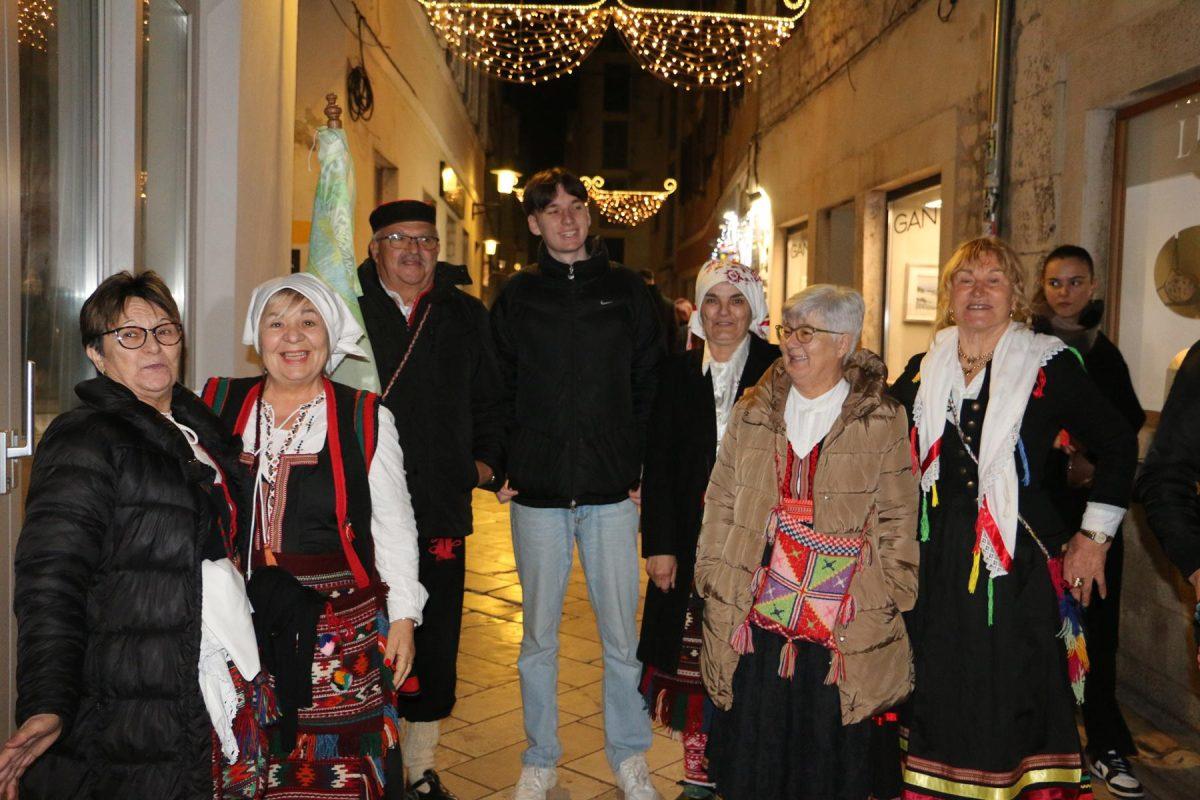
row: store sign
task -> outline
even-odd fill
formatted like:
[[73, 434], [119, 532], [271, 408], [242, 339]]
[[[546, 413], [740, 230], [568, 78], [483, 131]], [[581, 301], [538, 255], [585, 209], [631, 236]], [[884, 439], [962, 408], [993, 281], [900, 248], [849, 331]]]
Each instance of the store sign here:
[[939, 223], [940, 207], [933, 207], [924, 206], [920, 208], [895, 215], [892, 229], [895, 234], [904, 234], [912, 230], [920, 230], [928, 226], [937, 227]]

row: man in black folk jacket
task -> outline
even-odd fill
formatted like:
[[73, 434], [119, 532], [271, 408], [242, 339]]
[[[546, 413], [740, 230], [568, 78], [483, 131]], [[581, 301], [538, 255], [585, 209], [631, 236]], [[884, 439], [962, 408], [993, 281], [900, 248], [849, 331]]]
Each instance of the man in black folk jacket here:
[[562, 753], [557, 733], [556, 684], [559, 622], [574, 546], [577, 542], [603, 646], [605, 751], [620, 788], [630, 800], [658, 798], [650, 782], [643, 753], [651, 743], [650, 721], [638, 690], [641, 667], [636, 657], [639, 580], [637, 495], [647, 423], [663, 344], [656, 312], [639, 274], [609, 260], [601, 242], [587, 239], [590, 222], [586, 189], [576, 176], [556, 168], [535, 175], [526, 186], [523, 200], [531, 232], [543, 238], [537, 267], [512, 277], [492, 308], [492, 325], [506, 389], [508, 422], [507, 485], [499, 494], [502, 501], [512, 498], [511, 523], [524, 604], [522, 645], [518, 663], [528, 744], [514, 800], [541, 800], [557, 780], [555, 766]]
[[471, 283], [465, 267], [436, 261], [439, 247], [434, 206], [413, 199], [384, 204], [371, 213], [370, 257], [358, 268], [363, 294], [359, 300], [379, 374], [384, 402], [395, 418], [420, 539], [419, 579], [430, 594], [415, 639], [416, 655], [413, 673], [421, 684], [413, 697], [402, 691], [397, 710], [410, 723], [401, 749], [414, 787], [426, 798], [453, 797], [438, 781], [434, 761], [440, 720], [449, 716], [455, 704], [456, 662], [460, 638], [465, 572], [464, 537], [472, 531], [471, 492], [477, 486], [492, 486], [500, 469], [503, 440], [501, 385], [486, 310], [480, 301], [457, 288]]
[[1137, 482], [1138, 499], [1143, 502], [1148, 521], [1170, 559], [1194, 588], [1200, 613], [1200, 484], [1200, 341], [1189, 350], [1176, 376], [1162, 411], [1158, 427]]

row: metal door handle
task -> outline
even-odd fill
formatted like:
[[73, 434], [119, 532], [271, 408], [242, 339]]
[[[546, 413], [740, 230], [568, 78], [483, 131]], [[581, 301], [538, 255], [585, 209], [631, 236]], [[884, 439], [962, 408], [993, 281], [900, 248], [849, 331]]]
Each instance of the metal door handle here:
[[34, 448], [34, 378], [35, 362], [26, 360], [25, 368], [23, 405], [24, 429], [24, 436], [18, 435], [16, 431], [0, 431], [0, 494], [7, 494], [12, 489], [12, 478], [9, 461], [13, 459], [32, 456]]

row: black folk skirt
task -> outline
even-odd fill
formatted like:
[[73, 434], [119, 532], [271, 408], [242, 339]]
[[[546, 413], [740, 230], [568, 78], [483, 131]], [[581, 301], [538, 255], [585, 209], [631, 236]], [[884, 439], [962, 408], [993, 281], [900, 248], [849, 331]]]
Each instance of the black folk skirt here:
[[729, 711], [716, 711], [709, 740], [709, 778], [716, 783], [718, 794], [725, 800], [864, 800], [900, 796], [900, 761], [895, 722], [868, 719], [851, 725], [842, 725], [839, 687], [823, 683], [830, 669], [831, 651], [817, 644], [798, 641], [794, 675], [790, 680], [778, 676], [779, 660], [784, 638], [754, 626], [752, 630], [754, 651], [741, 657], [733, 678], [733, 704]]
[[1001, 800], [1074, 800], [1092, 797], [1087, 774], [1082, 769], [1074, 699], [1069, 685], [1064, 644], [1057, 636], [1060, 626], [1057, 598], [1042, 551], [1023, 529], [1018, 534], [1011, 572], [989, 583], [986, 566], [981, 567], [974, 593], [969, 591], [976, 511], [974, 498], [943, 491], [939, 508], [930, 508], [930, 536], [921, 546], [919, 600], [907, 619], [915, 660], [915, 690], [902, 716], [907, 728], [907, 753], [904, 775], [906, 800], [991, 797]]

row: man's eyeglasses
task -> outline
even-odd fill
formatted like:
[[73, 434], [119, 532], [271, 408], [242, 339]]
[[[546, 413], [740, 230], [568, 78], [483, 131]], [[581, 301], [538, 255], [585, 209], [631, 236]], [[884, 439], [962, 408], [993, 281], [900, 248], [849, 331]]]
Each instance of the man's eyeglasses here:
[[163, 346], [172, 346], [178, 344], [183, 337], [183, 326], [177, 323], [165, 323], [149, 329], [139, 326], [124, 326], [105, 331], [103, 335], [114, 334], [117, 341], [123, 348], [133, 350], [139, 349], [146, 343], [148, 334], [152, 334], [158, 343]]
[[395, 232], [385, 236], [379, 237], [378, 241], [386, 242], [390, 248], [395, 250], [406, 249], [409, 243], [415, 243], [420, 249], [428, 251], [437, 250], [440, 239], [436, 236], [411, 236], [403, 233]]
[[780, 324], [775, 325], [775, 333], [782, 344], [794, 336], [798, 343], [805, 344], [811, 341], [814, 337], [816, 333], [825, 333], [833, 335], [841, 335], [843, 332], [826, 329], [817, 328], [809, 325], [801, 325], [794, 328]]

